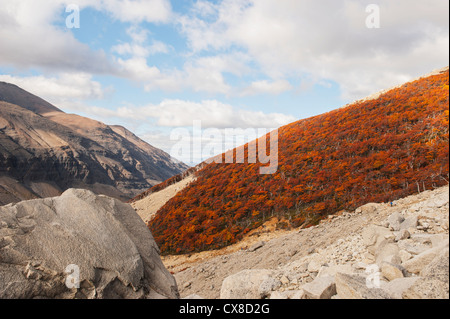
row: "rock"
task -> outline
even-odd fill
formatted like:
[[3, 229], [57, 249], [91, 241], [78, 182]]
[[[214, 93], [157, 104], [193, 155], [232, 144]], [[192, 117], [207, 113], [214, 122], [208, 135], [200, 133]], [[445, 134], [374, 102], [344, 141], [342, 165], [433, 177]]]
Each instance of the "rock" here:
[[432, 244], [432, 238], [436, 235], [430, 234], [413, 234], [412, 236], [411, 234], [411, 239], [415, 242], [425, 245], [431, 246]]
[[353, 265], [353, 267], [354, 269], [359, 270], [365, 270], [367, 268], [368, 264], [363, 262], [359, 262]]
[[391, 230], [398, 231], [400, 230], [400, 226], [401, 224], [405, 219], [402, 214], [398, 213], [400, 212], [395, 212], [388, 217], [389, 226]]
[[366, 278], [358, 275], [353, 275], [337, 273], [335, 277], [336, 290], [339, 298], [344, 299], [393, 299], [387, 292], [380, 288], [374, 287], [369, 288], [367, 282]]
[[432, 235], [430, 239], [431, 239], [432, 248], [433, 247], [438, 247], [444, 244], [449, 242], [449, 235], [447, 234], [434, 234], [436, 235]]
[[0, 230], [0, 241], [9, 244], [0, 246], [0, 298], [24, 299], [31, 298], [179, 298], [178, 289], [174, 278], [166, 269], [161, 261], [158, 248], [149, 230], [130, 205], [105, 196], [97, 196], [86, 190], [69, 189], [59, 197], [33, 200], [0, 208], [0, 218], [7, 226]]
[[333, 277], [329, 276], [323, 277], [316, 277], [312, 282], [307, 284], [302, 287], [308, 299], [329, 299], [336, 294], [336, 286]]
[[398, 278], [403, 278], [405, 272], [404, 268], [399, 265], [393, 264], [385, 261], [381, 263], [381, 272], [384, 277], [389, 281], [391, 281]]
[[282, 286], [283, 282], [281, 279], [281, 281], [277, 279], [270, 277], [266, 277], [262, 282], [259, 287], [259, 294], [261, 299], [263, 299], [271, 295], [272, 292], [276, 290]]
[[181, 299], [199, 300], [206, 299], [204, 298], [203, 297], [196, 294], [192, 294], [188, 296], [187, 296]]
[[410, 253], [403, 249], [399, 251], [399, 256], [401, 260], [401, 263], [403, 263], [407, 261], [413, 257]]
[[399, 256], [399, 248], [397, 244], [388, 242], [389, 241], [386, 241], [382, 243], [378, 249], [375, 254], [376, 264], [380, 265], [381, 267], [382, 262], [386, 261], [395, 264], [399, 264], [401, 263], [401, 259]]
[[316, 253], [314, 254], [313, 254], [310, 262], [309, 262], [307, 271], [311, 273], [318, 273], [323, 264], [325, 264], [326, 261], [320, 254]]
[[426, 278], [420, 277], [407, 289], [402, 293], [402, 298], [405, 299], [449, 299], [449, 287], [448, 282], [446, 283], [437, 279], [431, 278]]
[[395, 238], [396, 243], [397, 242], [401, 240], [404, 240], [410, 238], [411, 235], [409, 231], [405, 229], [403, 229], [399, 231]]
[[403, 293], [413, 285], [415, 284], [415, 282], [421, 277], [404, 277], [402, 278], [398, 278], [386, 283], [382, 283], [381, 288], [393, 298], [396, 299], [402, 299], [403, 297]]
[[290, 282], [289, 278], [284, 275], [280, 278], [280, 280], [281, 284], [286, 285], [288, 285]]
[[282, 291], [284, 292], [276, 291], [272, 292], [270, 299], [305, 299], [305, 294], [303, 290], [290, 290], [288, 291]]
[[349, 264], [345, 264], [343, 265], [334, 265], [326, 267], [321, 267], [321, 268], [317, 276], [318, 277], [330, 277], [334, 278], [334, 276], [338, 273], [352, 274], [353, 272], [352, 266]]
[[356, 214], [370, 214], [376, 212], [378, 208], [379, 204], [373, 203], [369, 203], [357, 208], [355, 211]]
[[266, 244], [264, 243], [266, 242], [262, 241], [260, 242], [259, 242], [256, 244], [252, 246], [248, 249], [249, 252], [253, 252], [261, 248]]
[[183, 289], [187, 289], [193, 284], [191, 282], [187, 282], [183, 284]]
[[371, 254], [375, 254], [375, 253], [379, 246], [384, 240], [385, 242], [385, 236], [387, 235], [391, 235], [391, 232], [386, 228], [379, 226], [373, 225], [371, 225], [367, 227], [362, 231], [362, 237], [364, 245], [366, 246], [368, 250]]
[[407, 217], [400, 225], [400, 229], [398, 230], [405, 230], [416, 229], [416, 228], [418, 224], [418, 217], [416, 216], [409, 216], [411, 217]]
[[270, 299], [284, 300], [289, 299], [286, 293], [284, 292], [275, 291], [270, 294]]
[[438, 279], [444, 282], [449, 283], [449, 249], [447, 248], [441, 252], [427, 265], [420, 271], [420, 276], [429, 278], [433, 278]]
[[419, 274], [428, 264], [432, 262], [435, 257], [441, 254], [445, 253], [446, 249], [448, 249], [448, 242], [446, 244], [433, 248], [427, 250], [417, 255], [411, 259], [403, 263], [402, 266], [409, 272], [415, 274]]
[[269, 280], [270, 277], [273, 277], [273, 272], [269, 270], [261, 269], [254, 269], [250, 270], [244, 270], [240, 272], [230, 276], [224, 279], [221, 289], [220, 294], [220, 299], [261, 299], [261, 292], [260, 287], [263, 282]]
[[403, 250], [412, 255], [418, 255], [430, 249], [430, 245], [414, 244], [400, 242], [398, 243], [400, 250]]

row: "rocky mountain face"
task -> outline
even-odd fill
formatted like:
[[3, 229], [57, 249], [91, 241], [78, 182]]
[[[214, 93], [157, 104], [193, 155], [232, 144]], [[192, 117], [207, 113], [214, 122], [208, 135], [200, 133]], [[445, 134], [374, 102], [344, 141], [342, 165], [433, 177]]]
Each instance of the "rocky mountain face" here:
[[69, 189], [59, 197], [31, 200], [0, 207], [0, 299], [30, 299], [34, 298], [67, 299], [140, 299], [145, 298], [156, 299], [165, 298], [173, 299], [179, 297], [177, 285], [172, 275], [166, 270], [159, 256], [159, 250], [150, 232], [144, 223], [129, 205], [102, 195], [97, 195], [87, 190]]
[[186, 170], [188, 166], [172, 158], [166, 153], [146, 143], [123, 127], [106, 125], [100, 122], [72, 114], [67, 114], [41, 99], [13, 85], [6, 83], [0, 83], [0, 205], [28, 199], [58, 195], [65, 190], [72, 187], [90, 189], [96, 193], [108, 195], [125, 201], [146, 189]]
[[427, 191], [398, 200], [392, 203], [369, 203], [354, 210], [331, 215], [317, 226], [297, 229], [288, 234], [244, 247], [237, 251], [210, 258], [203, 256], [199, 262], [189, 264], [188, 259], [195, 259], [195, 254], [181, 262], [178, 268], [167, 267], [175, 274], [182, 298], [248, 299], [449, 299], [449, 186], [432, 191]]

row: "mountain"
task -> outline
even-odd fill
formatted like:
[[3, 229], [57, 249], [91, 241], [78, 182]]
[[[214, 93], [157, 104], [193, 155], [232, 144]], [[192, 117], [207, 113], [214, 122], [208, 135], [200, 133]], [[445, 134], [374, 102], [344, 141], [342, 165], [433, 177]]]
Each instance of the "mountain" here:
[[[430, 76], [426, 76], [368, 99], [362, 100], [333, 111], [284, 126], [278, 130], [279, 161], [277, 171], [273, 174], [260, 174], [261, 163], [251, 164], [206, 164], [195, 173], [195, 180], [180, 191], [163, 206], [148, 224], [163, 254], [183, 253], [220, 248], [237, 242], [245, 235], [273, 217], [278, 217], [281, 221], [277, 227], [308, 227], [333, 214], [343, 210], [351, 210], [371, 202], [389, 202], [419, 192], [448, 184], [449, 176], [449, 73], [447, 68]], [[236, 153], [248, 153], [250, 143], [238, 149]]]
[[56, 196], [69, 188], [83, 188], [124, 200], [128, 200], [144, 190], [186, 170], [188, 166], [170, 157], [170, 155], [148, 144], [123, 127], [107, 125], [98, 121], [72, 114], [67, 114], [44, 100], [11, 84], [0, 82], [0, 205], [34, 198]]

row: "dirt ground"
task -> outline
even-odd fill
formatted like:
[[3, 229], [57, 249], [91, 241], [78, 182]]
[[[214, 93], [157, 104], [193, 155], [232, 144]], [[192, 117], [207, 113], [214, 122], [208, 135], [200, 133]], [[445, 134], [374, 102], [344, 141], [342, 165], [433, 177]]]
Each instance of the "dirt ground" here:
[[[416, 203], [427, 199], [430, 193], [430, 191], [421, 194], [412, 196], [396, 201], [393, 206], [387, 203], [378, 204], [375, 210], [368, 209], [361, 212], [344, 212], [322, 221], [319, 225], [306, 229], [296, 229], [289, 231], [274, 231], [277, 220], [272, 220], [237, 244], [218, 250], [178, 256], [162, 256], [163, 262], [176, 278], [181, 297], [185, 297], [195, 294], [210, 299], [219, 298], [222, 283], [225, 278], [246, 269], [271, 269], [276, 270], [317, 251], [325, 251], [330, 247], [338, 246], [337, 243], [359, 234], [369, 225], [373, 224], [380, 225], [390, 214], [407, 209]], [[448, 192], [448, 186], [437, 190], [441, 192]], [[448, 211], [444, 217], [448, 223]]]

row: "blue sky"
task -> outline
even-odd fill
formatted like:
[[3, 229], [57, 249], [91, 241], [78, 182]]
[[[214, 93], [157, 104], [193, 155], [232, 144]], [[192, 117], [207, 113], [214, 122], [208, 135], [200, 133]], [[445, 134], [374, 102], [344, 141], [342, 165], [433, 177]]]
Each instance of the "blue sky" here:
[[[157, 0], [14, 0], [0, 0], [0, 81], [10, 82], [44, 98], [65, 111], [97, 119], [108, 124], [122, 124], [151, 144], [169, 152], [176, 141], [169, 140], [171, 131], [181, 127], [191, 127], [194, 120], [201, 120], [203, 128], [276, 128], [294, 121], [329, 111], [381, 90], [400, 84], [448, 64], [448, 5], [448, 1], [436, 0], [283, 0], [218, 0], [214, 1], [198, 0], [181, 1]], [[75, 11], [65, 11], [70, 4], [79, 8], [80, 28], [68, 28], [66, 22]], [[379, 7], [379, 27], [369, 29], [366, 23], [374, 12], [367, 11], [369, 3]], [[198, 155], [184, 155], [181, 159], [191, 164], [202, 160]]]

